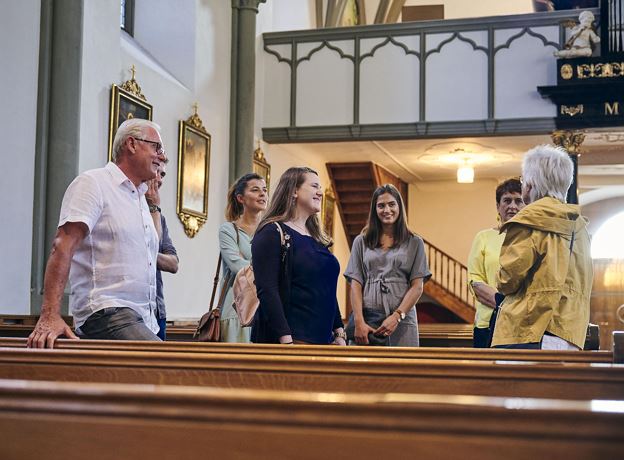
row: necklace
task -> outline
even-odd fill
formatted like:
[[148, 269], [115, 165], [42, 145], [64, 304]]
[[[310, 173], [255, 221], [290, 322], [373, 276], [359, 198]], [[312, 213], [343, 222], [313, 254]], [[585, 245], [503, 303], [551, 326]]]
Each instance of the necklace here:
[[300, 231], [299, 232], [305, 235], [309, 235], [307, 228], [303, 228], [299, 225], [293, 222], [295, 221], [291, 221], [288, 223]]

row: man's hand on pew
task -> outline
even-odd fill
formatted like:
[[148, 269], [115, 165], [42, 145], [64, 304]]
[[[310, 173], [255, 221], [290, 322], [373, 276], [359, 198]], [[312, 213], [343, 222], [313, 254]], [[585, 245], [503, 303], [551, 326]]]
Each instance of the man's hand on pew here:
[[64, 336], [70, 339], [79, 339], [65, 322], [59, 315], [41, 315], [41, 316], [33, 331], [29, 336], [27, 342], [27, 348], [54, 348], [55, 340], [59, 337]]

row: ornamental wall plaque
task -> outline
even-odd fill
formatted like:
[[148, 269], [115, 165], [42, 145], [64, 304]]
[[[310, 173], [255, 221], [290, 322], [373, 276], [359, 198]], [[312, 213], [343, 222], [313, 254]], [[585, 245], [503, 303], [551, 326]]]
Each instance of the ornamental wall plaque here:
[[120, 86], [113, 84], [111, 88], [111, 97], [109, 127], [108, 156], [108, 161], [112, 161], [112, 152], [113, 142], [117, 129], [124, 121], [134, 118], [139, 118], [152, 121], [152, 106], [147, 102], [146, 98], [143, 94], [140, 86], [135, 78], [136, 70], [133, 64], [131, 68], [131, 79], [125, 82]]
[[205, 223], [208, 215], [208, 197], [211, 137], [205, 128], [201, 119], [198, 114], [198, 107], [197, 102], [194, 106], [194, 114], [185, 121], [179, 121], [178, 175], [177, 202], [177, 214], [184, 227], [186, 235], [190, 238], [194, 237]]

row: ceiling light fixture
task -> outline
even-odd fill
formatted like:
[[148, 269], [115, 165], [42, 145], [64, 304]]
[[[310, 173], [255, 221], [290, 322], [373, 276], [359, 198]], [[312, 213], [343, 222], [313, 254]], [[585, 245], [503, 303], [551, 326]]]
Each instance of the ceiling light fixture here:
[[474, 169], [467, 161], [465, 163], [459, 166], [457, 170], [457, 183], [474, 183]]

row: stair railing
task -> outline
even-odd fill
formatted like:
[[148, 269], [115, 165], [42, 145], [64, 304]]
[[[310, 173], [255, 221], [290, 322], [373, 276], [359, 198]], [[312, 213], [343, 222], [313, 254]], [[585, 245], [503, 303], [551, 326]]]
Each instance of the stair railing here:
[[432, 244], [423, 239], [428, 261], [433, 280], [444, 289], [465, 303], [475, 308], [476, 307], [474, 298], [468, 287], [468, 271], [467, 267]]

